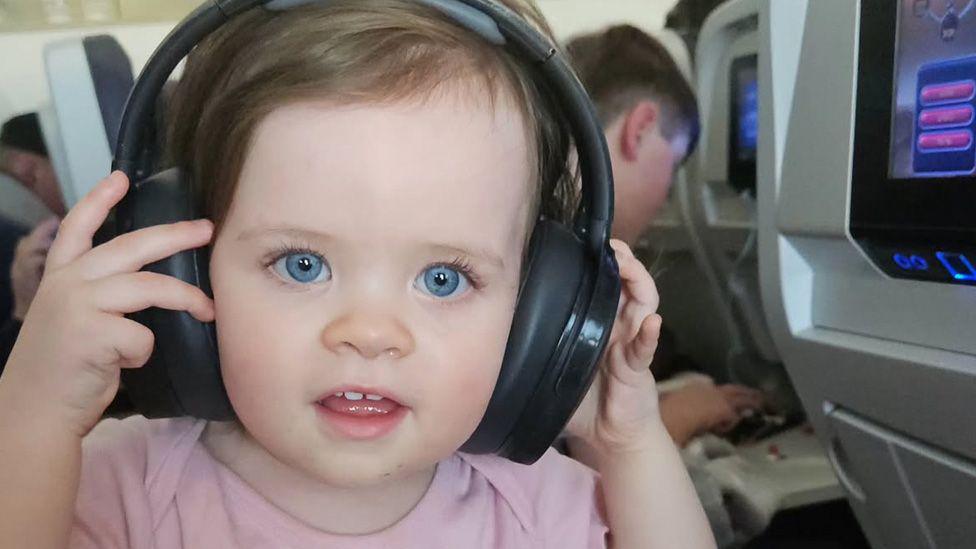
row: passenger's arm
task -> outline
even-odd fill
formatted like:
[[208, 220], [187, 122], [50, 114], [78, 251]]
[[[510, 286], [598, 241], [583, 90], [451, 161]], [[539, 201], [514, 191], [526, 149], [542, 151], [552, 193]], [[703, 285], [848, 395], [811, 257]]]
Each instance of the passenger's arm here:
[[681, 449], [692, 439], [707, 432], [726, 433], [737, 425], [747, 410], [760, 410], [763, 406], [763, 396], [759, 391], [739, 385], [728, 385], [716, 386], [710, 382], [700, 382], [696, 381], [663, 395], [660, 400], [660, 413], [663, 424], [675, 443]]

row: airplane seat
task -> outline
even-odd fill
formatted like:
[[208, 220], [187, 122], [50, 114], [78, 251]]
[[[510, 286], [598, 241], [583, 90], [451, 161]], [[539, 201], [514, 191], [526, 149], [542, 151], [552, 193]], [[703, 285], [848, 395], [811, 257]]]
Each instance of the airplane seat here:
[[763, 388], [772, 394], [781, 408], [799, 409], [766, 324], [759, 287], [757, 241], [756, 168], [759, 140], [759, 1], [730, 1], [719, 6], [706, 20], [700, 32], [696, 58], [697, 86], [703, 125], [698, 152], [689, 164], [686, 190], [680, 194], [682, 207], [689, 222], [692, 243], [703, 269], [707, 272], [715, 299], [722, 304], [721, 314], [729, 337], [729, 348], [722, 362], [729, 380]]
[[[804, 412], [773, 336], [772, 318], [766, 314], [759, 267], [765, 263], [761, 240], [770, 193], [763, 181], [776, 164], [770, 151], [778, 151], [793, 92], [791, 71], [799, 52], [796, 24], [784, 29], [802, 14], [802, 6], [793, 0], [729, 0], [711, 12], [699, 33], [695, 67], [702, 128], [699, 146], [675, 191], [686, 224], [689, 245], [709, 281], [709, 290], [721, 307], [718, 312], [730, 340], [723, 363], [727, 379], [762, 388], [789, 419], [768, 435], [746, 439], [724, 455], [712, 455], [700, 444], [689, 447], [720, 486], [741, 532], [756, 535], [772, 522], [774, 517], [785, 512], [798, 512], [823, 504], [842, 504], [843, 492], [825, 451], [810, 428], [792, 422], [803, 419]], [[771, 35], [784, 42], [771, 47]], [[792, 37], [792, 47], [782, 36]]]
[[73, 38], [50, 43], [44, 48], [44, 60], [50, 99], [39, 111], [42, 128], [51, 159], [57, 174], [66, 205], [70, 208], [110, 172], [112, 154], [125, 103], [134, 83], [132, 67], [129, 58], [115, 38], [107, 34], [80, 38]]
[[976, 545], [976, 423], [970, 420], [976, 396], [976, 339], [973, 325], [976, 284], [976, 151], [973, 140], [976, 87], [976, 34], [971, 32], [976, 2], [919, 0], [840, 2], [777, 0], [770, 2], [767, 48], [772, 55], [765, 65], [788, 78], [789, 98], [774, 86], [764, 88], [780, 102], [760, 118], [776, 137], [760, 145], [759, 210], [760, 276], [764, 306], [774, 340], [847, 497], [872, 546], [878, 549], [926, 548], [953, 549]]

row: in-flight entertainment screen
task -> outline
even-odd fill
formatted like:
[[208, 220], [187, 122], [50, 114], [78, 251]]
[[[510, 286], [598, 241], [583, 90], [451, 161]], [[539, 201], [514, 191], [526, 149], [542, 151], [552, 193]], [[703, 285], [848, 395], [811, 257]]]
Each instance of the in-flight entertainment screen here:
[[976, 171], [976, 146], [974, 146], [976, 77], [976, 0], [900, 0], [894, 70], [893, 111], [889, 175], [892, 179], [932, 178], [971, 175]]

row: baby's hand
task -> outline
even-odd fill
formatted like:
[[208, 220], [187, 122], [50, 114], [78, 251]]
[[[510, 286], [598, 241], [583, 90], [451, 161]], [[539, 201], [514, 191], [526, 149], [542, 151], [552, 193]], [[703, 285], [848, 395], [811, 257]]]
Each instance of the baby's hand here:
[[48, 254], [44, 275], [0, 382], [8, 395], [17, 395], [16, 402], [32, 408], [32, 413], [46, 414], [59, 425], [65, 425], [80, 437], [87, 434], [112, 400], [118, 388], [120, 368], [141, 367], [148, 359], [154, 346], [154, 335], [149, 329], [123, 315], [151, 307], [187, 311], [201, 321], [213, 321], [213, 303], [200, 289], [168, 276], [139, 270], [143, 266], [187, 249], [203, 246], [210, 240], [213, 228], [209, 221], [203, 220], [150, 227], [120, 236], [92, 249], [92, 237], [128, 189], [128, 179], [122, 172], [114, 172], [97, 186], [68, 213]]
[[614, 249], [622, 281], [622, 289], [617, 315], [605, 353], [601, 361], [596, 380], [567, 427], [568, 434], [582, 439], [599, 452], [626, 452], [643, 443], [645, 434], [655, 427], [661, 427], [655, 380], [649, 369], [656, 348], [661, 325], [661, 317], [656, 314], [659, 298], [653, 279], [645, 268], [635, 257], [627, 245], [618, 240], [611, 240], [610, 245]]

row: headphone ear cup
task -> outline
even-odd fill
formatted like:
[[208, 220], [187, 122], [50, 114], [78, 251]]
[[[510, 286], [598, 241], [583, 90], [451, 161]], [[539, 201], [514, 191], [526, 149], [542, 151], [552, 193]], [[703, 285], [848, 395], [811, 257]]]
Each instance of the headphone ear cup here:
[[540, 219], [535, 226], [526, 259], [527, 263], [499, 376], [485, 415], [475, 432], [461, 449], [467, 452], [508, 454], [511, 435], [529, 402], [538, 395], [539, 387], [547, 372], [560, 367], [566, 341], [574, 325], [580, 290], [587, 266], [583, 244], [570, 230], [551, 220]]
[[[214, 324], [199, 322], [187, 312], [151, 308], [128, 316], [148, 327], [155, 336], [155, 348], [146, 364], [140, 368], [122, 370], [121, 381], [138, 411], [148, 418], [190, 416], [214, 420], [228, 420], [235, 416], [224, 388], [220, 372]], [[120, 234], [151, 226], [198, 218], [189, 185], [179, 170], [174, 168], [153, 175], [133, 185], [116, 213], [116, 222]], [[200, 288], [212, 298], [209, 279], [209, 253], [207, 247], [184, 251], [146, 266], [142, 269], [170, 276]]]

